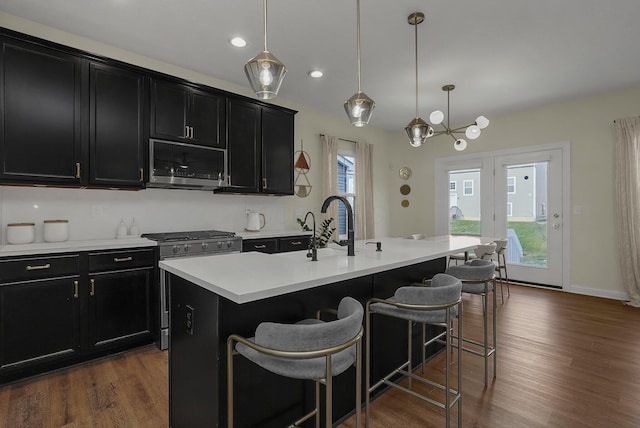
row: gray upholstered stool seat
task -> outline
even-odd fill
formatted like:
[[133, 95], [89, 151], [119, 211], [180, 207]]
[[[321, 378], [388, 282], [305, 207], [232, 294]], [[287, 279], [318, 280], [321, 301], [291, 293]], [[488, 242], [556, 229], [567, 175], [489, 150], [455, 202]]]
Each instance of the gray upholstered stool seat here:
[[[455, 388], [450, 388], [450, 365], [452, 337], [451, 333], [453, 320], [461, 315], [461, 281], [454, 277], [444, 274], [436, 274], [431, 281], [431, 286], [406, 286], [398, 288], [391, 299], [381, 299], [375, 298], [368, 300], [366, 308], [366, 372], [365, 403], [366, 409], [365, 426], [369, 427], [369, 407], [371, 393], [383, 385], [394, 387], [439, 407], [445, 409], [446, 425], [450, 427], [450, 412], [453, 405], [458, 404], [458, 427], [461, 426], [461, 355], [461, 349], [458, 349], [458, 367], [457, 384]], [[407, 350], [408, 360], [371, 386], [371, 318], [375, 314], [407, 320]], [[445, 343], [445, 385], [439, 384], [413, 374], [412, 353], [412, 325], [415, 322], [441, 327], [442, 332], [425, 342], [423, 329], [422, 347], [424, 364], [424, 347], [435, 342]], [[437, 388], [444, 392], [444, 402], [420, 394], [412, 388], [412, 379]], [[408, 389], [390, 379], [400, 375], [408, 378]], [[458, 319], [458, 336], [461, 335], [461, 321]]]
[[[465, 351], [484, 358], [484, 374], [485, 386], [488, 385], [488, 359], [493, 355], [493, 377], [496, 377], [497, 362], [495, 353], [496, 351], [496, 337], [497, 333], [496, 322], [495, 266], [492, 260], [488, 260], [476, 259], [464, 265], [457, 265], [448, 267], [444, 272], [462, 280], [462, 292], [471, 294], [480, 295], [482, 299], [483, 321], [483, 342], [458, 336], [458, 346]], [[492, 296], [492, 331], [491, 344], [489, 344], [488, 325], [488, 309], [487, 298], [490, 292]], [[472, 344], [475, 348], [464, 347], [462, 343]]]
[[227, 356], [228, 428], [233, 427], [233, 355], [239, 354], [265, 369], [282, 376], [316, 381], [316, 404], [314, 409], [296, 421], [292, 426], [297, 426], [315, 415], [316, 427], [320, 426], [320, 408], [319, 383], [325, 384], [326, 400], [326, 427], [332, 427], [332, 377], [342, 373], [355, 364], [356, 382], [355, 388], [356, 404], [356, 423], [360, 424], [361, 390], [361, 341], [363, 333], [362, 322], [364, 309], [358, 301], [350, 297], [345, 297], [341, 301], [336, 312], [337, 320], [325, 322], [318, 319], [307, 319], [294, 324], [287, 324], [268, 322], [261, 323], [257, 328], [254, 337], [246, 338], [232, 334], [227, 341]]

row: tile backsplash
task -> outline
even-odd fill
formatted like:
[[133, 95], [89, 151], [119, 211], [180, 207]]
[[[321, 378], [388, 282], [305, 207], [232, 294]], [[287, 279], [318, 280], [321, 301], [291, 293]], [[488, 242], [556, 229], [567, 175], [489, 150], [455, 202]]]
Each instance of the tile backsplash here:
[[267, 220], [265, 230], [277, 230], [286, 228], [285, 221], [286, 197], [277, 197], [242, 195], [215, 195], [211, 192], [168, 189], [149, 189], [134, 191], [90, 189], [75, 189], [40, 187], [0, 186], [0, 220], [2, 227], [2, 245], [6, 244], [6, 227], [7, 223], [32, 222], [36, 224], [35, 242], [43, 242], [43, 219], [69, 219], [69, 240], [104, 239], [115, 238], [121, 218], [129, 227], [135, 217], [140, 233], [214, 229], [241, 232], [246, 224], [246, 209], [264, 213]]

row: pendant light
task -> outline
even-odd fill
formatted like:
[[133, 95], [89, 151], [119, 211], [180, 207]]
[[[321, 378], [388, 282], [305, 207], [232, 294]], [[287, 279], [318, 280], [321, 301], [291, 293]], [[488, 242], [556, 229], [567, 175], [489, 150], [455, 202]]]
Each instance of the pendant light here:
[[357, 62], [358, 70], [357, 74], [358, 84], [358, 91], [344, 103], [344, 107], [347, 114], [352, 125], [359, 127], [367, 125], [371, 117], [373, 109], [375, 108], [375, 102], [363, 92], [361, 90], [361, 69], [360, 46], [360, 0], [357, 0]]
[[418, 116], [418, 47], [417, 26], [424, 21], [424, 13], [416, 12], [409, 15], [407, 22], [415, 27], [415, 97], [416, 103], [415, 105], [416, 117], [404, 128], [409, 138], [410, 144], [413, 147], [420, 147], [426, 140], [434, 134], [433, 128], [426, 122]]
[[244, 67], [245, 73], [253, 90], [258, 98], [263, 99], [271, 99], [276, 97], [287, 71], [285, 65], [281, 62], [272, 54], [267, 50], [267, 0], [263, 0], [264, 38], [264, 51], [260, 53], [246, 63]]

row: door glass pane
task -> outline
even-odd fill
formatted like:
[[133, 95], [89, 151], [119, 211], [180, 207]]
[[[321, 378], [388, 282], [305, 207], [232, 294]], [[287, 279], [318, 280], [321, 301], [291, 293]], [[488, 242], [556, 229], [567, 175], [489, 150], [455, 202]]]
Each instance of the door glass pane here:
[[543, 267], [547, 267], [547, 176], [548, 162], [543, 162], [508, 166], [506, 187], [507, 199], [507, 237], [509, 241], [507, 249], [507, 262], [511, 263]]
[[469, 234], [480, 235], [480, 230], [481, 203], [480, 199], [480, 169], [449, 171], [449, 234]]

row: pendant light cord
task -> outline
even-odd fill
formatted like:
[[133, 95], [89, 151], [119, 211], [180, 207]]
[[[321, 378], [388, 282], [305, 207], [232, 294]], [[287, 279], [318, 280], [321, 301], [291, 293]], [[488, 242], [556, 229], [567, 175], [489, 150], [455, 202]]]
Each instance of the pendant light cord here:
[[267, 0], [263, 0], [263, 11], [264, 31], [264, 52], [268, 52], [267, 45]]
[[415, 82], [416, 88], [415, 86], [416, 100], [415, 106], [416, 116], [416, 120], [419, 116], [418, 115], [418, 42], [417, 29], [418, 25], [417, 18], [416, 16], [416, 22], [414, 23], [415, 31]]
[[357, 0], [357, 66], [358, 88], [358, 92], [361, 92], [361, 68], [360, 45], [360, 0]]

